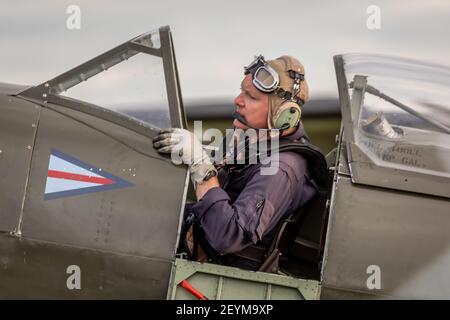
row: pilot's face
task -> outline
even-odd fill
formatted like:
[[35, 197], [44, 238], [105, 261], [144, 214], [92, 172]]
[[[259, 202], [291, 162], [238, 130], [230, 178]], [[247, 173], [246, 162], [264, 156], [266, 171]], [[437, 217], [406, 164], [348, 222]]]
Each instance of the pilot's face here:
[[[269, 95], [258, 90], [253, 84], [251, 74], [246, 75], [241, 84], [241, 91], [234, 101], [238, 111], [247, 121], [250, 125], [256, 128], [267, 128], [267, 121], [269, 105]], [[232, 124], [237, 128], [244, 129], [244, 130], [249, 128], [239, 121], [236, 118]]]

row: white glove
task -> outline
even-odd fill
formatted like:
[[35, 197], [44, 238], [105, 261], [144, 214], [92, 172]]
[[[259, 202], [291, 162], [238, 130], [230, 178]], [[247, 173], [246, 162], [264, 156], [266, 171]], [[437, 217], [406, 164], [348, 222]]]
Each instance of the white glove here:
[[188, 165], [193, 182], [200, 183], [204, 181], [205, 179], [217, 174], [217, 171], [212, 163], [212, 161], [204, 150], [200, 140], [193, 134], [187, 130], [176, 128], [162, 129], [154, 139], [153, 144], [154, 148], [160, 153], [165, 154], [171, 154], [171, 159], [173, 163], [178, 165], [183, 163]]

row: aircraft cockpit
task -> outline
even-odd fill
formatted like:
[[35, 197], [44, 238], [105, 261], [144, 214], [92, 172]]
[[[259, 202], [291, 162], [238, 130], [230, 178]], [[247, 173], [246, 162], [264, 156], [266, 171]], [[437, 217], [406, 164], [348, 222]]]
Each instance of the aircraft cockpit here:
[[[177, 255], [184, 208], [188, 196], [189, 176], [186, 167], [174, 165], [169, 158], [158, 154], [152, 146], [152, 140], [160, 127], [186, 127], [175, 56], [170, 29], [164, 27], [132, 39], [54, 78], [33, 87], [0, 84], [0, 191], [0, 298], [115, 299], [188, 299], [206, 297], [210, 299], [291, 299], [344, 298], [448, 298], [449, 243], [450, 153], [450, 68], [406, 59], [366, 54], [347, 54], [334, 57], [342, 118], [342, 123], [335, 151], [330, 159], [331, 195], [301, 218], [279, 273], [255, 272], [232, 267], [191, 261]], [[74, 269], [81, 271], [80, 286], [72, 282]], [[201, 297], [194, 294], [190, 285], [202, 293]], [[381, 280], [372, 282], [378, 272]]]

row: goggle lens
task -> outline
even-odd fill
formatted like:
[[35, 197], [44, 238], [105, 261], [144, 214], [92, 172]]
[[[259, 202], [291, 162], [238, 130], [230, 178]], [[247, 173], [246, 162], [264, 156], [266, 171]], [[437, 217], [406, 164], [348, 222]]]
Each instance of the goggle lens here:
[[268, 88], [272, 86], [274, 84], [275, 80], [273, 76], [264, 68], [259, 68], [256, 72], [254, 76], [255, 79], [265, 87]]
[[279, 83], [278, 76], [278, 74], [274, 71], [276, 70], [271, 69], [269, 65], [265, 65], [257, 69], [255, 73], [253, 75], [253, 82], [256, 87], [260, 90], [264, 92], [273, 92], [277, 87]]

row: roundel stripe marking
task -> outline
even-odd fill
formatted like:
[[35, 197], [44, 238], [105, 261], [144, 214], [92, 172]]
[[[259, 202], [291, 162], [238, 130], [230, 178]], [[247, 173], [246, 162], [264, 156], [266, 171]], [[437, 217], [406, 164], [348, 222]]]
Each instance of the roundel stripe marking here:
[[44, 197], [45, 200], [49, 200], [64, 197], [80, 195], [95, 192], [105, 191], [134, 186], [134, 184], [110, 173], [104, 170], [91, 165], [53, 148], [52, 150], [49, 161]]
[[48, 170], [48, 177], [55, 178], [80, 181], [93, 183], [102, 184], [110, 184], [114, 183], [114, 181], [110, 179], [91, 176], [82, 175], [78, 174], [59, 171], [53, 170]]

